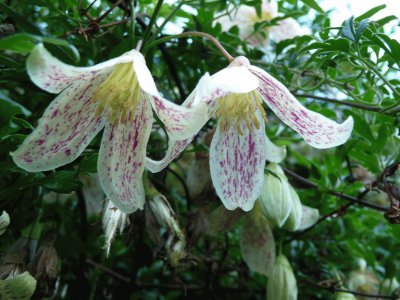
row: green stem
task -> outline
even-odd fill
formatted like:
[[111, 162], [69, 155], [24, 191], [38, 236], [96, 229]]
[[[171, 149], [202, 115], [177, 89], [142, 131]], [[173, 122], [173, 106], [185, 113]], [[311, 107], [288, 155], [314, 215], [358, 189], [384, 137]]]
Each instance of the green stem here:
[[135, 34], [135, 27], [136, 23], [135, 21], [136, 17], [135, 6], [135, 0], [131, 0], [131, 45], [133, 49], [135, 46], [134, 42]]
[[153, 26], [156, 20], [157, 16], [161, 9], [163, 2], [163, 0], [158, 0], [156, 6], [149, 23], [144, 34], [142, 48], [144, 48], [144, 47], [147, 42], [151, 32]]
[[170, 14], [159, 27], [155, 30], [154, 34], [150, 37], [149, 42], [150, 43], [154, 41], [161, 32], [162, 30], [165, 26], [171, 19], [175, 14], [181, 7], [184, 3], [184, 1], [180, 1], [178, 4]]
[[189, 31], [181, 34], [168, 36], [151, 42], [144, 47], [144, 51], [145, 51], [149, 48], [168, 41], [175, 39], [191, 37], [204, 37], [208, 39], [215, 44], [215, 45], [220, 51], [228, 60], [231, 63], [234, 59], [226, 50], [220, 43], [218, 40], [209, 34], [202, 32], [195, 32]]

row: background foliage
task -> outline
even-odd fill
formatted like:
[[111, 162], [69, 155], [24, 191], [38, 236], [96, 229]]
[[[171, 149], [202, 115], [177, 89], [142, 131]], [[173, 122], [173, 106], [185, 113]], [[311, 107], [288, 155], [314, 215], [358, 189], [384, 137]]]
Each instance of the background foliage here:
[[[40, 279], [33, 298], [40, 299], [54, 295], [55, 299], [178, 299], [184, 297], [214, 299], [261, 299], [265, 297], [266, 277], [251, 271], [243, 261], [240, 246], [240, 233], [243, 226], [242, 214], [223, 211], [206, 175], [198, 181], [206, 182], [205, 192], [193, 197], [187, 178], [192, 164], [208, 173], [207, 138], [200, 138], [212, 129], [215, 123], [211, 121], [185, 154], [162, 173], [149, 176], [154, 185], [167, 197], [187, 237], [187, 257], [177, 266], [170, 266], [162, 240], [154, 239], [143, 210], [131, 215], [128, 227], [113, 243], [109, 258], [105, 257], [101, 225], [102, 193], [96, 190], [95, 177], [97, 155], [100, 139], [96, 138], [77, 161], [56, 170], [39, 173], [28, 173], [14, 165], [10, 155], [30, 132], [54, 96], [39, 89], [30, 81], [25, 69], [26, 56], [36, 43], [41, 42], [56, 56], [66, 63], [87, 66], [118, 56], [134, 47], [142, 36], [156, 5], [156, 1], [144, 0], [136, 4], [136, 22], [131, 22], [133, 4], [128, 1], [97, 1], [92, 6], [90, 1], [63, 0], [59, 1], [41, 0], [18, 1], [7, 0], [0, 3], [0, 84], [0, 211], [6, 210], [10, 214], [11, 226], [1, 238], [0, 251], [3, 256], [22, 247], [30, 253], [27, 262], [31, 267], [40, 246], [54, 247], [58, 259], [54, 271]], [[330, 150], [315, 150], [305, 144], [294, 131], [284, 125], [269, 111], [266, 132], [275, 143], [287, 146], [288, 155], [282, 166], [289, 170], [288, 177], [299, 194], [303, 204], [320, 209], [321, 220], [316, 225], [305, 231], [292, 233], [278, 229], [274, 230], [275, 239], [291, 263], [297, 279], [300, 299], [334, 299], [333, 282], [341, 282], [346, 286], [357, 274], [365, 279], [373, 294], [391, 295], [383, 290], [383, 282], [399, 276], [400, 262], [400, 232], [398, 211], [400, 178], [396, 167], [400, 159], [399, 145], [400, 105], [400, 44], [384, 33], [383, 26], [397, 18], [391, 16], [372, 22], [367, 20], [383, 7], [379, 7], [343, 22], [343, 27], [331, 27], [328, 13], [321, 10], [314, 1], [279, 1], [279, 11], [285, 16], [294, 17], [311, 30], [310, 34], [277, 43], [271, 41], [265, 49], [253, 48], [239, 38], [237, 26], [224, 33], [214, 17], [230, 12], [227, 1], [184, 1], [171, 1], [164, 3], [158, 17], [158, 25], [178, 7], [170, 22], [176, 25], [165, 28], [161, 35], [169, 35], [174, 29], [206, 32], [216, 37], [233, 56], [244, 55], [285, 84], [307, 107], [339, 122], [350, 115], [356, 120], [352, 138], [344, 145]], [[214, 73], [227, 65], [226, 60], [209, 41], [199, 38], [173, 40], [148, 50], [146, 60], [159, 88], [168, 99], [181, 103], [205, 72]], [[162, 158], [167, 141], [155, 125], [147, 153], [154, 158]], [[277, 23], [277, 19], [254, 26], [256, 31]], [[44, 258], [44, 265], [53, 263], [55, 255], [53, 251]], [[216, 223], [224, 216], [233, 222], [232, 226]], [[360, 258], [368, 265], [364, 271], [358, 271]], [[260, 10], [260, 1], [245, 1]], [[111, 7], [111, 12], [99, 19]]]

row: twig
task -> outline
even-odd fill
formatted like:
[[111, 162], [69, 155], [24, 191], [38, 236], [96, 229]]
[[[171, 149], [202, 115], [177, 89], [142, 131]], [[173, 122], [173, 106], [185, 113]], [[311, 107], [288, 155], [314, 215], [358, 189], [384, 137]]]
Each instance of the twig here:
[[115, 271], [107, 267], [102, 264], [96, 262], [90, 259], [86, 259], [86, 263], [107, 273], [125, 282], [131, 282], [131, 279], [127, 277], [122, 275]]
[[307, 187], [314, 188], [323, 192], [336, 196], [340, 198], [351, 202], [357, 204], [374, 209], [380, 211], [385, 212], [389, 209], [388, 208], [368, 202], [355, 197], [332, 190], [325, 190], [315, 183], [307, 179], [288, 169], [284, 168], [285, 173], [297, 181], [307, 186]]

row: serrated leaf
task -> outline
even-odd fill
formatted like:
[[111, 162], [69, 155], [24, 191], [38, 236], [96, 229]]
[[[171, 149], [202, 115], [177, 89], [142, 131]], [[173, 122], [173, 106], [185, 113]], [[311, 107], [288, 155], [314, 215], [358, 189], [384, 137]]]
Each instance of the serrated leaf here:
[[36, 288], [36, 280], [27, 271], [21, 274], [14, 277], [10, 279], [0, 280], [0, 299], [5, 300], [30, 300]]
[[243, 258], [250, 270], [268, 276], [270, 273], [275, 260], [275, 242], [269, 222], [261, 213], [256, 203], [256, 207], [250, 212], [246, 214], [245, 221], [242, 228], [240, 239], [241, 250]]

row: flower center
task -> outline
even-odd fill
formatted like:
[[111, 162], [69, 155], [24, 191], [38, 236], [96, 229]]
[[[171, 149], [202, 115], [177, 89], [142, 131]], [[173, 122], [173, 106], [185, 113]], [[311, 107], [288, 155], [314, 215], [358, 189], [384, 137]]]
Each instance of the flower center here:
[[241, 125], [244, 121], [250, 132], [253, 130], [253, 124], [258, 130], [260, 127], [260, 122], [255, 113], [259, 111], [266, 122], [268, 122], [268, 119], [262, 105], [262, 100], [258, 92], [254, 90], [254, 91], [247, 93], [232, 93], [226, 96], [220, 98], [214, 110], [216, 116], [220, 118], [220, 129], [226, 132], [232, 127], [236, 127], [240, 135], [243, 135]]
[[130, 61], [129, 63], [122, 63], [115, 66], [112, 72], [106, 80], [95, 90], [92, 101], [100, 102], [96, 112], [99, 117], [107, 108], [109, 121], [115, 124], [129, 120], [133, 120], [135, 109], [139, 103], [141, 90], [133, 67], [133, 65]]

